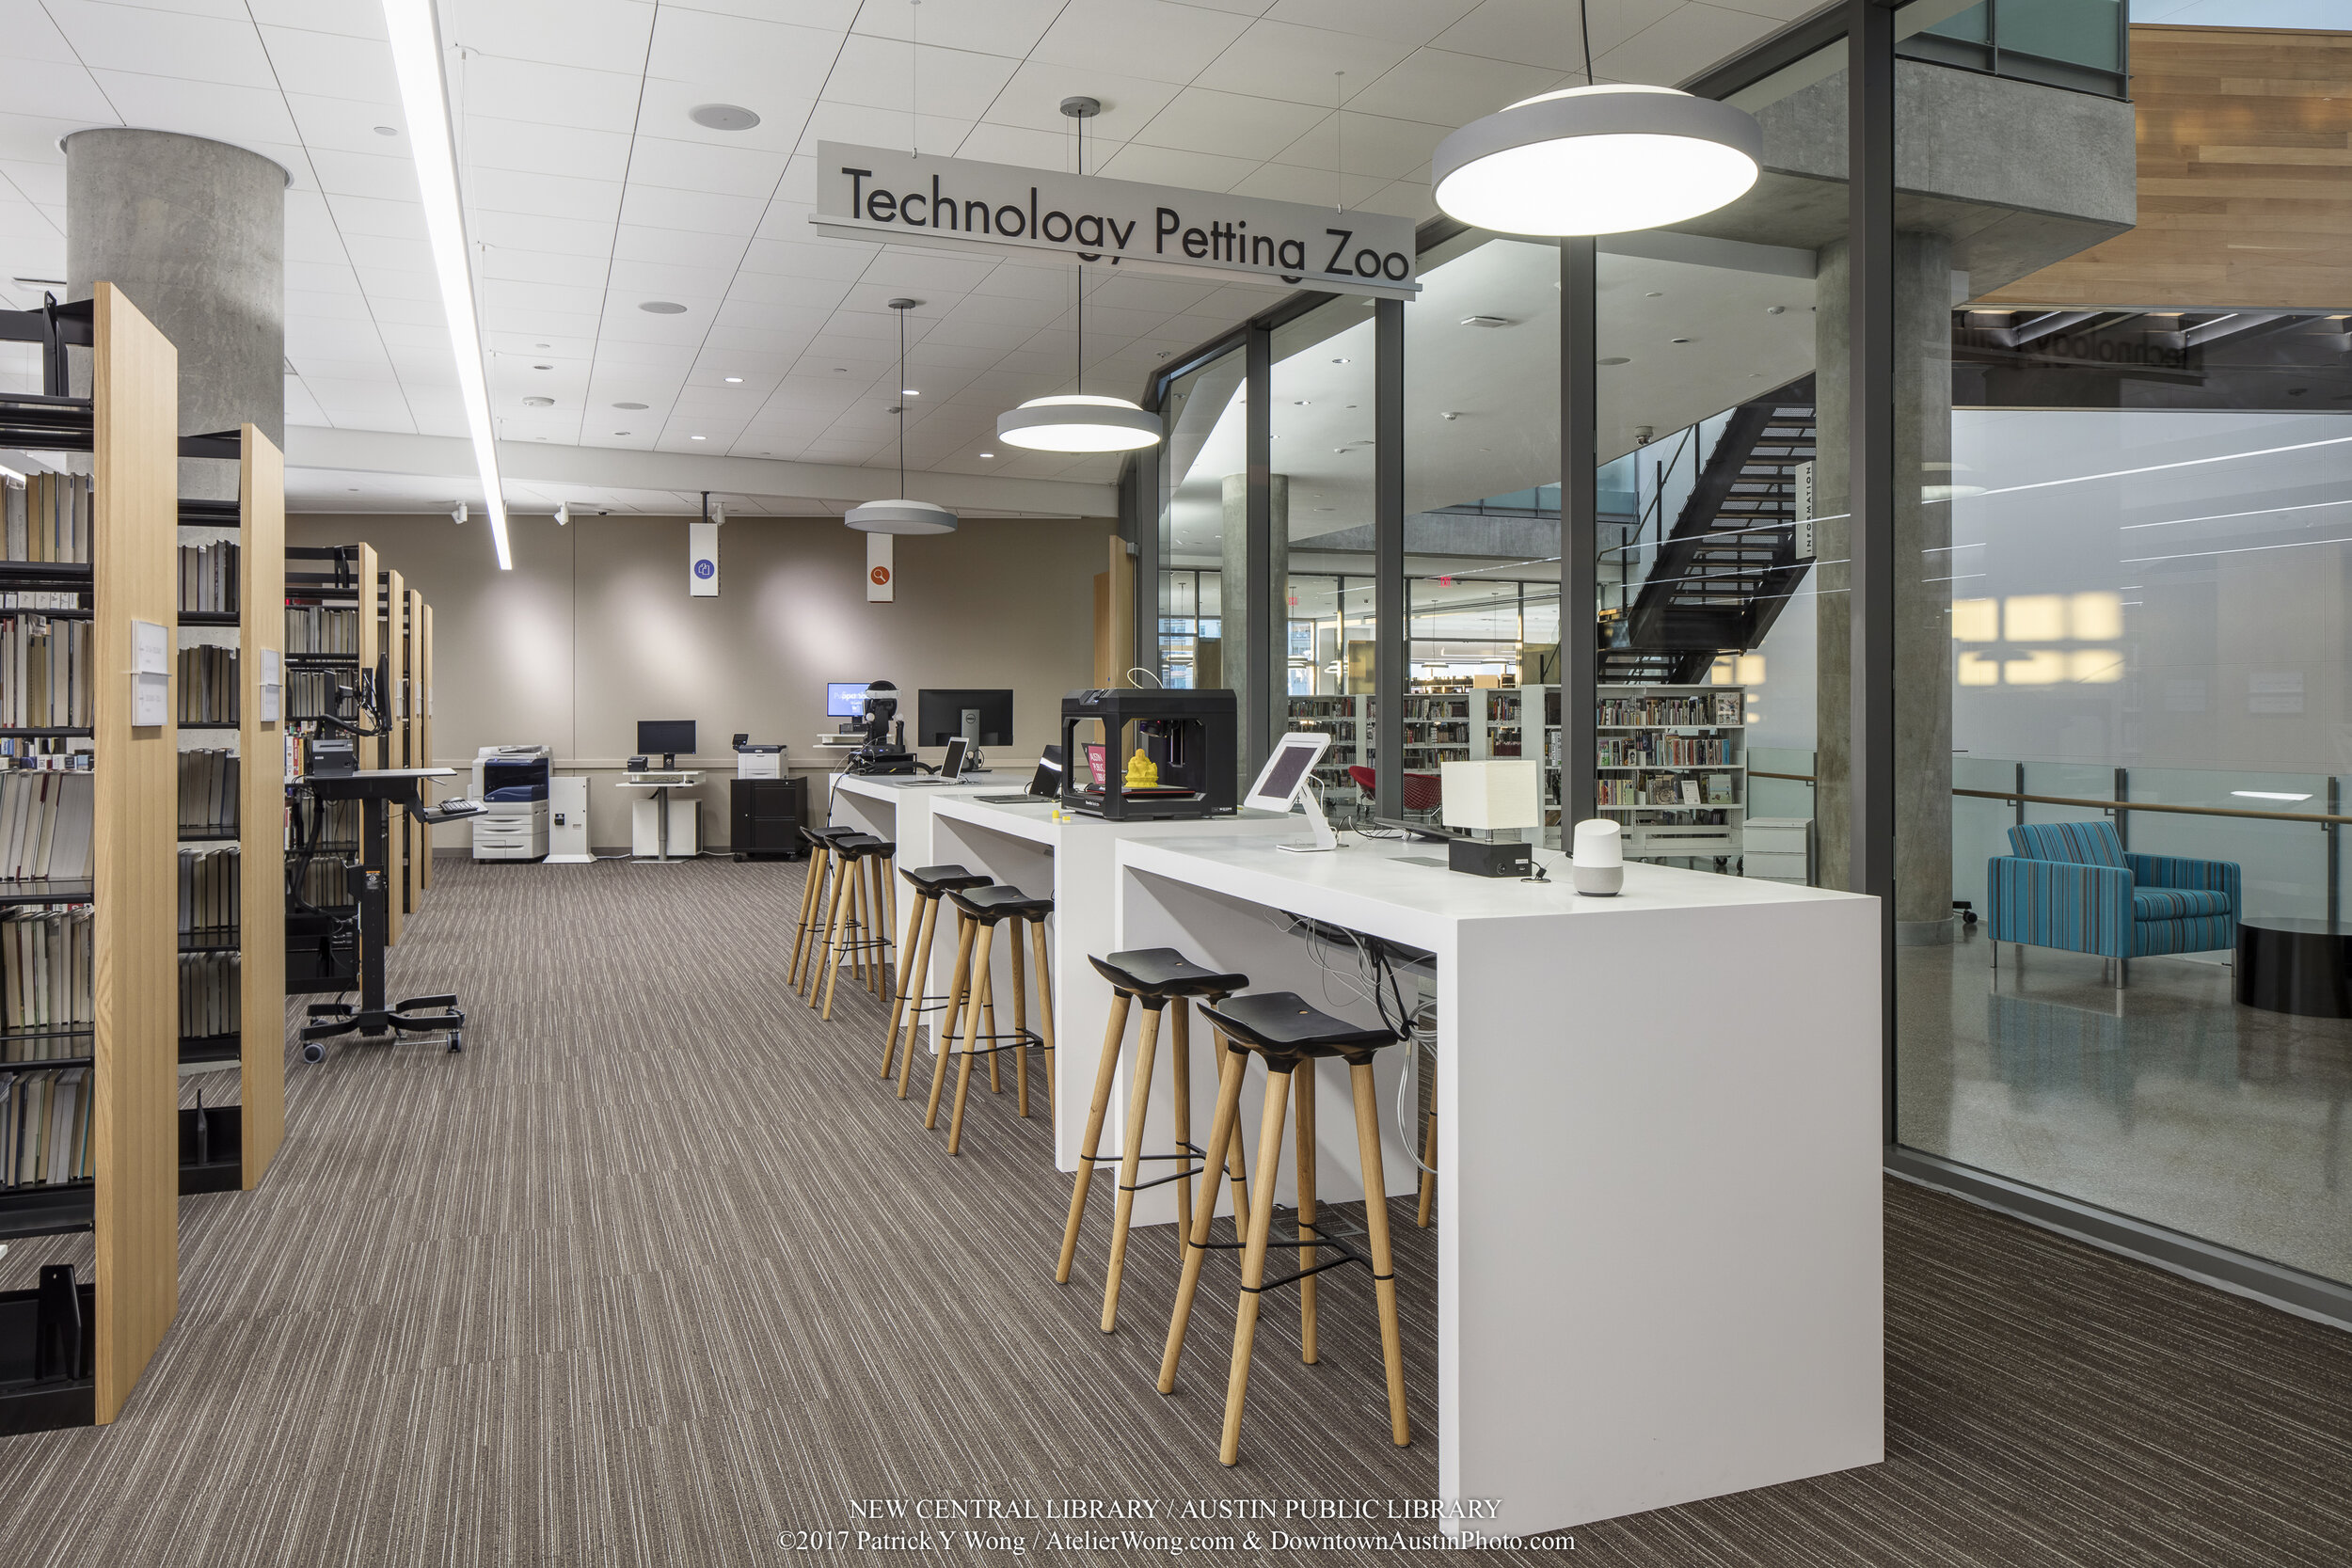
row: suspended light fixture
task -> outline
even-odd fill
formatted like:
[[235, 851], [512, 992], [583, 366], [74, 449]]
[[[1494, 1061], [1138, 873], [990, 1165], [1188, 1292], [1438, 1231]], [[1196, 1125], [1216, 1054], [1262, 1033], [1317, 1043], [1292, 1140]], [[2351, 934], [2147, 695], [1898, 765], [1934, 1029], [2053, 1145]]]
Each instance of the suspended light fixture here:
[[[898, 417], [898, 466], [900, 497], [870, 502], [848, 510], [844, 518], [850, 528], [870, 533], [905, 534], [942, 534], [955, 531], [960, 521], [956, 513], [932, 503], [905, 499], [904, 396], [890, 411]], [[905, 386], [905, 313], [922, 302], [912, 297], [892, 298], [887, 304], [898, 315], [899, 356], [898, 369], [899, 386]]]
[[[1078, 273], [1075, 311], [1076, 349], [1073, 393], [1033, 399], [999, 416], [996, 432], [1003, 442], [1028, 449], [1071, 453], [1090, 453], [1135, 451], [1157, 444], [1161, 438], [1159, 419], [1125, 398], [1083, 394], [1083, 270]], [[1089, 96], [1062, 100], [1059, 110], [1077, 123], [1079, 174], [1084, 174], [1084, 122], [1100, 113], [1101, 102]]]
[[1740, 108], [1666, 87], [1594, 83], [1587, 18], [1585, 46], [1586, 85], [1532, 97], [1461, 128], [1442, 140], [1432, 162], [1434, 198], [1443, 212], [1463, 222], [1502, 232], [1560, 236], [1620, 232], [1684, 221], [1723, 207], [1744, 194], [1758, 178], [1762, 138], [1759, 122]]

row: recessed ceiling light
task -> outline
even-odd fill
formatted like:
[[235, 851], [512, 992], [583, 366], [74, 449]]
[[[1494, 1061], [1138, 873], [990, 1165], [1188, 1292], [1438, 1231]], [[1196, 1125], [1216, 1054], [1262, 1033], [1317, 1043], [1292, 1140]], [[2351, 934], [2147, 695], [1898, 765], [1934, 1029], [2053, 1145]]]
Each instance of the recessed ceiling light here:
[[617, 431], [613, 433], [616, 436], [627, 436], [632, 434], [628, 431]]
[[728, 376], [723, 378], [724, 382], [728, 384], [740, 384], [743, 378], [739, 376]]
[[707, 439], [706, 436], [698, 435], [693, 435], [689, 437], [691, 441], [703, 441]]
[[913, 388], [901, 388], [901, 396], [913, 397], [919, 396], [919, 390]]
[[552, 369], [552, 365], [548, 363], [538, 363], [532, 366], [534, 371], [545, 372]]
[[2233, 797], [2289, 802], [2300, 802], [2312, 799], [2310, 793], [2295, 793], [2251, 790], [2234, 790], [2231, 792]]
[[1696, 340], [1687, 337], [1677, 337], [1669, 340], [1671, 343], [1678, 345], [1688, 345]]
[[1302, 407], [1311, 405], [1310, 400], [1294, 400], [1294, 406], [1298, 406]]
[[1597, 359], [1596, 363], [1600, 366], [1618, 366], [1631, 362], [1627, 356], [1609, 356]]
[[399, 134], [397, 128], [388, 125], [378, 125], [373, 127], [374, 133], [380, 135], [389, 137], [395, 136]]
[[756, 127], [761, 121], [761, 117], [752, 109], [733, 104], [714, 103], [698, 105], [689, 111], [688, 118], [695, 123], [708, 129], [729, 132], [741, 132]]
[[632, 402], [620, 402], [611, 405], [616, 409], [628, 411], [639, 411], [647, 408], [647, 404]]
[[554, 402], [552, 398], [545, 396], [531, 396], [523, 399], [524, 405], [529, 407], [541, 408], [552, 406]]
[[993, 452], [982, 452], [977, 455], [984, 460], [992, 460], [997, 455]]
[[641, 302], [639, 309], [644, 312], [668, 315], [685, 313], [689, 308], [683, 304], [668, 301], [655, 300]]
[[1330, 362], [1336, 365], [1345, 365], [1353, 362], [1351, 358], [1343, 356], [1333, 358]]

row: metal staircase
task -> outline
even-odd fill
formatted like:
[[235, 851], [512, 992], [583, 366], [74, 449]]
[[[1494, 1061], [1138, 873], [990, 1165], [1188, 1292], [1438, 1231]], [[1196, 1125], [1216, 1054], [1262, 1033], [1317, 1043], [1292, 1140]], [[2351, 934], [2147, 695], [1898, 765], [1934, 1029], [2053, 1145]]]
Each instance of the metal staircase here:
[[1796, 522], [1797, 468], [1816, 456], [1813, 382], [1809, 376], [1728, 411], [1711, 448], [1692, 462], [1695, 471], [1670, 528], [1659, 516], [1657, 539], [1633, 546], [1646, 568], [1617, 609], [1601, 617], [1600, 679], [1605, 683], [1694, 683], [1720, 654], [1756, 648], [1812, 563], [1799, 557]]

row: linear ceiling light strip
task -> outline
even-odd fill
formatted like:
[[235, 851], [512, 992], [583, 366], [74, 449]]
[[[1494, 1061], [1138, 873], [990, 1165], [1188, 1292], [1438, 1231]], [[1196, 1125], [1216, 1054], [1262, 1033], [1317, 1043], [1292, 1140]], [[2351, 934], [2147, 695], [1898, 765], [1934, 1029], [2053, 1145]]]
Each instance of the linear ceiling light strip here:
[[469, 428], [501, 570], [512, 570], [506, 515], [488, 402], [480, 329], [476, 312], [437, 23], [433, 0], [382, 0], [432, 251]]

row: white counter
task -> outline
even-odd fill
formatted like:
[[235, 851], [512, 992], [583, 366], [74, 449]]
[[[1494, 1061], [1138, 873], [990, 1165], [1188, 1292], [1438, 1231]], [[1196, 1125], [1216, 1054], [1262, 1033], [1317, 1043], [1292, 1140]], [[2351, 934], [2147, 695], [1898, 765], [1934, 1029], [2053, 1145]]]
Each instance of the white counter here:
[[[1438, 1442], [1440, 1497], [1499, 1499], [1501, 1516], [1471, 1527], [1490, 1536], [1553, 1529], [1883, 1460], [1880, 990], [1874, 899], [1634, 863], [1618, 898], [1578, 898], [1557, 854], [1550, 886], [1448, 872], [1442, 847], [1348, 839], [1338, 853], [1292, 856], [1232, 835], [1128, 839], [1118, 847], [1117, 947], [1175, 946], [1203, 964], [1249, 974], [1252, 990], [1289, 990], [1346, 1019], [1375, 1023], [1375, 1011], [1325, 974], [1275, 911], [1303, 915], [1434, 952], [1438, 974], [1439, 1410], [1416, 1412], [1417, 1442]], [[1329, 1202], [1357, 1193], [1351, 1117], [1324, 1117], [1318, 1186]], [[1213, 1331], [1185, 1358], [1196, 1398], [1218, 1399], [1226, 1340]], [[1415, 1169], [1398, 1148], [1391, 1067], [1381, 1100], [1391, 1190], [1408, 1187]], [[1195, 1051], [1195, 1104], [1214, 1088], [1213, 1052]], [[1232, 1274], [1211, 1269], [1203, 1299], [1232, 1289]], [[1339, 1440], [1386, 1440], [1369, 1402], [1364, 1432]], [[1347, 1105], [1343, 1077], [1325, 1083], [1324, 1104]], [[1231, 1319], [1214, 1309], [1195, 1319], [1194, 1337]], [[1377, 1368], [1363, 1369], [1366, 1401], [1377, 1402]]]

